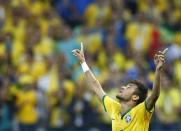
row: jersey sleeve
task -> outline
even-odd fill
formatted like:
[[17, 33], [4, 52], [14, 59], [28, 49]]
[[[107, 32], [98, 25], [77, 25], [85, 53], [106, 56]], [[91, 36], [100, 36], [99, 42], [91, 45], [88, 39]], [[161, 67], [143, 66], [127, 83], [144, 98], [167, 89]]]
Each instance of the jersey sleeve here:
[[141, 117], [145, 120], [150, 120], [151, 117], [153, 113], [154, 109], [154, 107], [150, 110], [147, 109], [146, 105], [146, 101], [145, 101], [141, 103], [137, 106], [137, 109], [140, 116], [143, 116]]
[[102, 103], [104, 107], [105, 112], [107, 112], [111, 117], [112, 115], [116, 109], [120, 107], [120, 104], [118, 102], [106, 95], [104, 95], [102, 99]]

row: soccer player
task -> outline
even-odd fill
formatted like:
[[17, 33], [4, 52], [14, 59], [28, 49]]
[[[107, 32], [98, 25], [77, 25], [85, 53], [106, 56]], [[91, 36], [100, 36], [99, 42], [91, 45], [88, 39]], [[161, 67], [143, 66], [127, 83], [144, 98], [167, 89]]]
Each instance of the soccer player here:
[[167, 48], [163, 51], [159, 51], [155, 56], [154, 60], [156, 67], [155, 76], [155, 80], [153, 86], [152, 92], [147, 98], [147, 94], [148, 90], [140, 81], [136, 80], [131, 81], [126, 85], [120, 87], [120, 91], [117, 93], [116, 97], [118, 100], [118, 102], [108, 96], [104, 91], [99, 82], [91, 71], [86, 63], [84, 55], [83, 46], [82, 42], [81, 44], [81, 50], [77, 49], [73, 50], [72, 53], [79, 59], [87, 81], [92, 89], [102, 101], [103, 104], [106, 112], [107, 112], [112, 120], [112, 131], [148, 131], [149, 125], [150, 120], [154, 109], [155, 104], [159, 96], [160, 92], [160, 77], [165, 61], [165, 54], [168, 49]]

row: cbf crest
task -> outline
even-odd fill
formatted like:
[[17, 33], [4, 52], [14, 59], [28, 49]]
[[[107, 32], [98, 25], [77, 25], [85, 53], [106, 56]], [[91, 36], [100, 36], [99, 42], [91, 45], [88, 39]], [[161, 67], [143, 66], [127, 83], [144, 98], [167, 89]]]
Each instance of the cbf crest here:
[[132, 118], [131, 119], [131, 115], [127, 115], [125, 118], [125, 120], [128, 124], [130, 122]]

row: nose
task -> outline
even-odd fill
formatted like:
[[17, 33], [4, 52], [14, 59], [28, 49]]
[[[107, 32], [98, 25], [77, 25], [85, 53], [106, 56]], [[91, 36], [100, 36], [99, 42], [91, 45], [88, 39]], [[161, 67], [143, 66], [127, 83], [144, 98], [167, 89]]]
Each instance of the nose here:
[[121, 86], [120, 90], [122, 91], [127, 88], [125, 87], [127, 86]]

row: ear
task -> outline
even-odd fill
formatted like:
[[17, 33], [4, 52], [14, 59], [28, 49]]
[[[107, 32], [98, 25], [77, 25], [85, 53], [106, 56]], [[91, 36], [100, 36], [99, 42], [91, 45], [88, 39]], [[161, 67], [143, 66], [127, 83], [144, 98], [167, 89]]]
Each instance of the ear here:
[[139, 96], [137, 95], [132, 95], [132, 100], [136, 102], [137, 101], [139, 100]]

